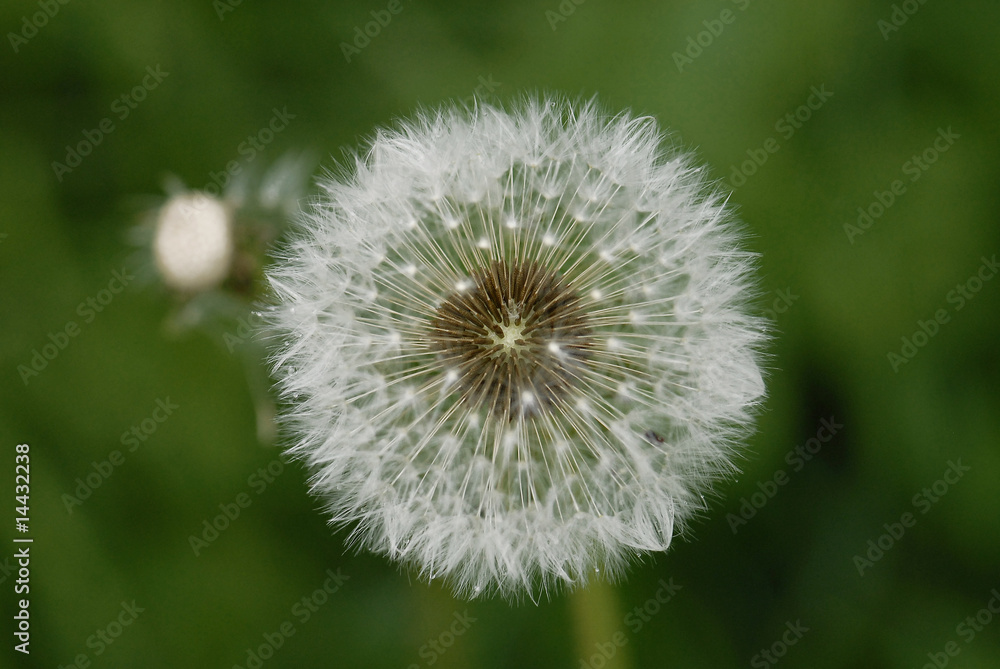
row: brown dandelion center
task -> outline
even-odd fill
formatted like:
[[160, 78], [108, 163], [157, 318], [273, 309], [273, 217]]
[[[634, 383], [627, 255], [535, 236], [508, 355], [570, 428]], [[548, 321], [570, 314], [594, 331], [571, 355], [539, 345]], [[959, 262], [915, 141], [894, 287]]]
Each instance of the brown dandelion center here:
[[591, 332], [578, 294], [560, 275], [535, 262], [512, 264], [493, 262], [489, 267], [478, 271], [473, 276], [474, 286], [455, 292], [439, 307], [431, 324], [431, 344], [446, 372], [462, 391], [462, 401], [475, 408], [485, 408], [495, 417], [512, 421], [517, 415], [534, 416], [568, 398], [581, 379], [582, 368], [592, 344]]

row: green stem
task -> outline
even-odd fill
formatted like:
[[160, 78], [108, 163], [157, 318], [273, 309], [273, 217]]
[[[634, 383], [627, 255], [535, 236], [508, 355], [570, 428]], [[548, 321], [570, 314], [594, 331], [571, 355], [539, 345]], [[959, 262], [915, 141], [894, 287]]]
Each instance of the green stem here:
[[577, 590], [570, 594], [569, 599], [570, 611], [576, 638], [576, 654], [586, 667], [595, 666], [591, 661], [592, 656], [598, 655], [606, 661], [603, 665], [604, 669], [628, 669], [632, 666], [628, 645], [623, 642], [626, 633], [622, 626], [623, 617], [620, 610], [616, 588], [602, 579], [595, 579], [585, 588]]

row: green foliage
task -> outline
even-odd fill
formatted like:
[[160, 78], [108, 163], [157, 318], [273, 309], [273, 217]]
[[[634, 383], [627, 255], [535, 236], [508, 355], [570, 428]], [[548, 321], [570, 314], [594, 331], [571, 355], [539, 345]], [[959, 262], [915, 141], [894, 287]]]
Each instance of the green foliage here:
[[[11, 653], [17, 666], [70, 666], [81, 653], [98, 666], [248, 666], [248, 649], [277, 648], [263, 666], [486, 667], [600, 666], [601, 648], [636, 667], [771, 666], [761, 653], [788, 650], [781, 663], [801, 667], [916, 667], [946, 657], [957, 666], [995, 666], [1000, 658], [1000, 620], [981, 613], [1000, 588], [998, 316], [1000, 285], [987, 268], [1000, 251], [998, 228], [1000, 44], [995, 35], [1000, 6], [979, 1], [765, 3], [751, 0], [449, 4], [442, 2], [109, 2], [7, 3], [0, 10], [5, 36], [0, 114], [0, 315], [0, 439], [12, 482], [15, 444], [30, 443], [31, 656]], [[254, 383], [245, 363], [257, 353], [230, 345], [238, 324], [177, 334], [166, 326], [176, 308], [126, 234], [160, 198], [166, 173], [197, 189], [222, 179], [232, 163], [259, 170], [288, 151], [315, 150], [334, 171], [361, 136], [418, 106], [478, 95], [501, 100], [532, 89], [563, 91], [655, 116], [708, 164], [745, 222], [749, 247], [760, 254], [762, 300], [776, 322], [767, 401], [736, 480], [720, 487], [712, 511], [666, 554], [647, 558], [601, 604], [612, 609], [605, 625], [581, 625], [577, 594], [514, 607], [495, 601], [463, 602], [349, 546], [346, 532], [330, 533], [299, 464], [278, 462], [279, 447], [258, 442]], [[125, 263], [138, 277], [99, 310], [85, 306]], [[14, 487], [5, 483], [1, 561], [14, 553]], [[1, 602], [8, 621], [15, 612], [14, 575], [3, 571]], [[258, 133], [283, 108], [296, 116], [266, 143]], [[653, 606], [664, 578], [682, 586], [668, 603]], [[824, 419], [844, 426], [825, 441]], [[177, 405], [161, 422], [157, 400]], [[37, 350], [46, 364], [25, 377]]]

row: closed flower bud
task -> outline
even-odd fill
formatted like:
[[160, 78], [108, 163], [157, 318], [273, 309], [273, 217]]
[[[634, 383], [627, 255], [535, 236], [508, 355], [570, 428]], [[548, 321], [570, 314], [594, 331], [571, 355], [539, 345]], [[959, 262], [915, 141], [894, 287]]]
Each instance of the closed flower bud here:
[[217, 287], [227, 276], [231, 266], [234, 247], [230, 213], [222, 202], [210, 196], [199, 193], [187, 193], [172, 197], [162, 206], [157, 219], [153, 248], [156, 265], [166, 285], [175, 290], [186, 293], [195, 293]]

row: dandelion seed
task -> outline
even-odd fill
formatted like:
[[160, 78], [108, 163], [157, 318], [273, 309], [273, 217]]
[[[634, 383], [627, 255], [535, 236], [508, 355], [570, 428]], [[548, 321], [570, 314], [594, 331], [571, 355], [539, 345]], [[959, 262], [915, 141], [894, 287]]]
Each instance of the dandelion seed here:
[[708, 190], [688, 156], [666, 152], [662, 134], [651, 119], [603, 115], [595, 104], [538, 99], [504, 110], [485, 105], [427, 113], [376, 136], [353, 177], [324, 184], [326, 193], [268, 275], [276, 298], [269, 320], [283, 339], [273, 358], [275, 375], [287, 399], [301, 392], [284, 417], [295, 440], [289, 450], [313, 468], [313, 492], [324, 499], [334, 524], [351, 526], [351, 541], [417, 569], [424, 578], [445, 578], [462, 595], [535, 596], [559, 584], [574, 587], [593, 577], [616, 578], [630, 560], [646, 552], [666, 550], [673, 536], [705, 503], [702, 495], [714, 479], [732, 472], [731, 457], [764, 391], [758, 360], [765, 337], [761, 319], [747, 314], [754, 258], [743, 251], [720, 194]]

